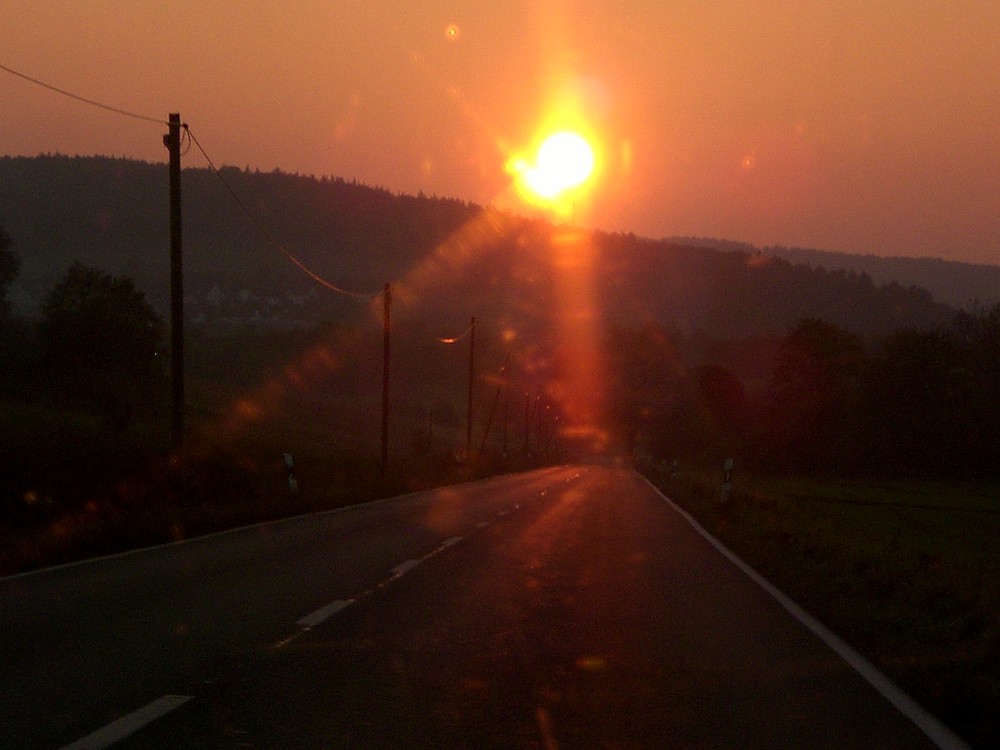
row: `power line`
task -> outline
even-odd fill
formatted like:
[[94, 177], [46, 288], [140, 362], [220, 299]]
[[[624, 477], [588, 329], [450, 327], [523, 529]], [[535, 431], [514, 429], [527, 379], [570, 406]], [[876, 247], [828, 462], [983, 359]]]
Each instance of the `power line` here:
[[[245, 204], [224, 177], [186, 123], [182, 123], [184, 134], [188, 139], [184, 153], [190, 148], [190, 144], [194, 143], [233, 198], [248, 217], [277, 249], [291, 262], [312, 279], [326, 288], [339, 294], [352, 297], [374, 299], [381, 296], [382, 292], [370, 293], [360, 293], [337, 286], [318, 275], [279, 243], [263, 223]], [[75, 100], [107, 111], [139, 120], [162, 125], [170, 126], [170, 121], [136, 113], [106, 104], [71, 92], [40, 80], [1, 64], [0, 69], [38, 86]]]
[[0, 69], [38, 86], [59, 94], [101, 109], [132, 118], [161, 125], [169, 125], [168, 121], [161, 118], [151, 117], [108, 105], [98, 101], [84, 97], [27, 75], [4, 65], [0, 63]]
[[323, 278], [307, 266], [281, 244], [277, 240], [256, 214], [252, 212], [217, 167], [195, 135], [185, 122], [183, 127], [191, 141], [199, 150], [211, 169], [220, 180], [237, 204], [251, 221], [264, 235], [274, 248], [281, 252], [286, 258], [312, 279], [326, 288], [338, 294], [357, 298], [374, 299], [382, 296], [384, 292], [369, 293], [352, 291], [338, 286]]

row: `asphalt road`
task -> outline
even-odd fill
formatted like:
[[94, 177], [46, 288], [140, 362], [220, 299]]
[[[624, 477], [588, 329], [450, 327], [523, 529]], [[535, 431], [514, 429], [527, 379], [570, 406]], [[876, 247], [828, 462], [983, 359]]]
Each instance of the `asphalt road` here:
[[459, 748], [939, 748], [838, 654], [702, 536], [661, 496], [633, 472], [597, 467], [562, 467], [484, 481], [206, 538], [198, 541], [0, 581], [0, 748]]

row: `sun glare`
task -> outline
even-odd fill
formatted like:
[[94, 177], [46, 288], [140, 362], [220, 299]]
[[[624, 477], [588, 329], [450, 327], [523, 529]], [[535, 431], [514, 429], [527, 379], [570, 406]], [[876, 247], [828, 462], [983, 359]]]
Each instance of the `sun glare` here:
[[547, 137], [539, 147], [532, 163], [520, 157], [511, 160], [507, 168], [515, 177], [519, 191], [529, 199], [544, 201], [555, 200], [567, 191], [580, 187], [589, 179], [593, 172], [595, 164], [594, 150], [585, 138], [578, 133], [570, 131], [559, 131]]

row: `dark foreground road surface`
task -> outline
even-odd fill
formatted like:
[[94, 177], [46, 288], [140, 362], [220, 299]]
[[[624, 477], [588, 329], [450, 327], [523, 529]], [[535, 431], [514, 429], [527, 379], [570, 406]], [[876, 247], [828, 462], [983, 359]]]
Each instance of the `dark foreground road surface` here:
[[231, 748], [902, 748], [962, 747], [947, 736], [935, 743], [828, 646], [700, 535], [668, 502], [633, 472], [594, 467], [565, 467], [456, 487], [114, 559], [0, 582], [3, 690], [0, 747]]

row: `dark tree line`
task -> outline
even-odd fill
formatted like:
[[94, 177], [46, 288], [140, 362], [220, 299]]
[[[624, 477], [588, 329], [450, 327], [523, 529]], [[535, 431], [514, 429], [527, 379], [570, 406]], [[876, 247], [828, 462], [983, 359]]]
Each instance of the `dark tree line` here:
[[663, 459], [694, 456], [714, 460], [733, 455], [764, 470], [863, 476], [980, 477], [1000, 474], [1000, 307], [960, 312], [950, 326], [932, 330], [902, 329], [871, 342], [820, 319], [803, 319], [774, 343], [769, 375], [764, 382], [748, 385], [728, 368], [710, 364], [690, 368], [680, 357], [684, 337], [653, 327], [625, 336], [617, 334], [616, 372], [625, 373], [616, 384], [615, 413], [624, 442]]
[[[826, 470], [877, 475], [964, 476], [995, 475], [1000, 468], [1000, 390], [1000, 305], [988, 310], [959, 313], [950, 328], [926, 331], [906, 329], [892, 333], [869, 348], [845, 339], [844, 333], [829, 329], [810, 349], [826, 366], [826, 377], [811, 381], [828, 396], [826, 411], [814, 414], [812, 423], [788, 436], [801, 450], [789, 453], [792, 467], [807, 470]], [[779, 416], [801, 409], [809, 398], [773, 393], [770, 405]], [[793, 344], [804, 323], [786, 337], [786, 345]], [[776, 382], [780, 383], [784, 373], [776, 369]], [[826, 349], [832, 342], [840, 342], [840, 348]]]
[[19, 258], [11, 249], [13, 242], [11, 238], [4, 229], [0, 226], [0, 320], [5, 319], [9, 312], [9, 303], [6, 296], [8, 287], [16, 277], [20, 266]]

